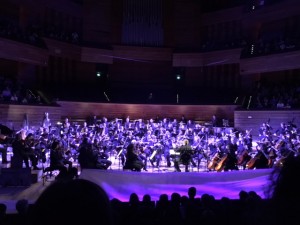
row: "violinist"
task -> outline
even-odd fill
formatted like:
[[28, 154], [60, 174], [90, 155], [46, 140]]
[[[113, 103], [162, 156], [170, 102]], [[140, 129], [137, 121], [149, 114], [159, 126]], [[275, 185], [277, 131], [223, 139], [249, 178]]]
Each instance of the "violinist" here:
[[208, 160], [208, 155], [204, 152], [203, 147], [202, 141], [203, 137], [203, 135], [200, 139], [199, 135], [198, 135], [194, 133], [193, 138], [192, 144], [192, 148], [194, 151], [195, 152], [194, 157], [191, 162], [195, 165], [195, 162], [193, 160], [195, 159], [197, 163], [197, 167], [199, 170], [201, 160], [204, 159]]
[[[33, 170], [39, 170], [41, 169], [37, 166], [38, 162], [37, 158], [32, 148], [31, 149], [28, 145], [28, 143], [32, 141], [27, 140], [32, 138], [31, 136], [33, 135], [26, 136], [25, 131], [22, 131], [17, 134], [15, 139], [12, 143], [13, 153], [15, 159], [19, 159], [22, 162], [23, 162], [24, 161], [26, 168], [30, 168], [29, 161], [30, 160], [31, 161], [31, 165], [33, 168]], [[20, 166], [22, 167], [22, 163], [19, 165]], [[24, 140], [27, 139], [26, 141]]]
[[275, 132], [275, 135], [279, 136], [280, 135], [285, 135], [288, 130], [286, 125], [283, 121], [282, 123], [281, 121], [280, 126]]
[[264, 130], [266, 131], [263, 131], [262, 135], [259, 136], [260, 139], [259, 142], [262, 143], [269, 145], [272, 145], [273, 139], [274, 138], [270, 135], [269, 135], [268, 131]]
[[272, 128], [269, 124], [269, 122], [265, 122], [267, 123], [263, 123], [261, 127], [259, 129], [259, 134], [260, 136], [263, 135], [264, 132], [266, 134], [269, 135], [273, 132], [271, 132]]
[[61, 134], [69, 134], [71, 130], [70, 131], [71, 127], [71, 123], [70, 123], [68, 118], [65, 118], [64, 122], [62, 123], [61, 130]]
[[251, 130], [245, 130], [245, 135], [243, 137], [244, 142], [247, 147], [248, 150], [251, 151], [253, 146], [253, 138], [251, 132]]
[[80, 131], [80, 135], [83, 136], [87, 136], [89, 132], [88, 125], [87, 127], [87, 123], [86, 120], [83, 124], [83, 126]]

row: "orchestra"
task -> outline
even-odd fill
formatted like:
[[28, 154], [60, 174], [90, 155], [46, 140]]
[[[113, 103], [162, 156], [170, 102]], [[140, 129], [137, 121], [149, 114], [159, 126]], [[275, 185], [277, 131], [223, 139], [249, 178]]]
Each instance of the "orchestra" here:
[[[250, 130], [241, 131], [227, 127], [219, 128], [200, 125], [194, 121], [181, 119], [179, 123], [176, 119], [165, 118], [159, 119], [150, 118], [149, 120], [139, 119], [132, 119], [128, 116], [123, 119], [116, 118], [111, 120], [105, 117], [91, 122], [73, 123], [66, 117], [63, 122], [49, 128], [50, 123], [44, 123], [37, 131], [27, 130], [23, 141], [24, 147], [29, 152], [34, 167], [37, 168], [36, 160], [42, 160], [42, 164], [46, 162], [46, 154], [50, 152], [52, 140], [59, 140], [65, 159], [69, 161], [74, 161], [78, 159], [79, 149], [84, 139], [88, 139], [88, 142], [93, 146], [93, 150], [101, 162], [105, 161], [107, 162], [103, 168], [107, 169], [113, 163], [106, 161], [114, 158], [120, 160], [120, 168], [124, 167], [126, 163], [127, 148], [131, 143], [135, 143], [135, 152], [144, 165], [143, 169], [147, 172], [147, 166], [152, 166], [152, 168], [159, 168], [164, 162], [167, 167], [174, 167], [178, 171], [177, 163], [182, 164], [183, 158], [179, 150], [182, 146], [184, 141], [188, 142], [191, 149], [189, 160], [185, 161], [184, 165], [195, 167], [199, 170], [200, 166], [204, 164], [208, 171], [224, 171], [240, 169], [269, 168], [281, 165], [287, 157], [298, 155], [300, 150], [300, 141], [298, 129], [293, 122], [281, 123], [278, 129], [274, 129], [270, 126], [269, 121], [262, 123], [262, 126], [258, 129], [259, 135], [258, 139], [255, 143]], [[46, 115], [46, 120], [50, 121], [48, 113]]]

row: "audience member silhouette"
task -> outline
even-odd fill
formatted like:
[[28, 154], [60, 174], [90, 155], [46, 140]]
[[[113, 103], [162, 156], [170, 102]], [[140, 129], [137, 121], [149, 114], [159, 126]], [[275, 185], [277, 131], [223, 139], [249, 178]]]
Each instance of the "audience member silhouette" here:
[[154, 224], [155, 219], [154, 216], [155, 206], [155, 202], [151, 200], [151, 196], [149, 194], [145, 194], [143, 197], [143, 198], [140, 205], [140, 216], [142, 220], [142, 223], [140, 224], [150, 225]]
[[162, 194], [159, 196], [159, 200], [156, 203], [155, 214], [156, 224], [165, 224], [167, 223], [167, 219], [165, 215], [166, 215], [169, 206], [169, 202], [168, 195], [166, 194]]
[[6, 218], [7, 208], [6, 204], [2, 203], [0, 203], [0, 225], [4, 225], [6, 222]]
[[196, 187], [192, 187], [194, 186], [188, 188], [188, 200], [185, 207], [185, 224], [196, 224], [198, 223], [200, 210], [201, 204], [201, 200], [200, 198], [196, 198], [197, 191]]
[[128, 204], [128, 206], [126, 209], [125, 217], [123, 218], [125, 223], [123, 224], [137, 225], [141, 224], [142, 218], [141, 219], [140, 208], [140, 200], [137, 194], [135, 193], [131, 193]]
[[165, 215], [166, 219], [166, 225], [178, 225], [182, 224], [183, 220], [182, 214], [181, 211], [181, 196], [179, 193], [175, 192], [171, 194], [171, 199]]
[[274, 168], [273, 172], [270, 179], [271, 183], [267, 193], [268, 193], [270, 200], [270, 208], [269, 217], [263, 216], [268, 219], [269, 224], [292, 224], [296, 222], [294, 221], [299, 221], [300, 217], [300, 203], [300, 184], [298, 179], [300, 172], [300, 156], [287, 158], [283, 166], [278, 168]]
[[64, 225], [85, 224], [94, 225], [99, 224], [112, 225], [113, 223], [111, 207], [108, 196], [104, 189], [95, 183], [84, 179], [76, 179], [74, 180], [56, 181], [46, 188], [33, 205], [29, 215], [29, 225], [36, 225], [40, 224], [49, 225], [58, 224]]
[[27, 199], [21, 199], [16, 202], [15, 208], [17, 212], [16, 214], [10, 214], [9, 220], [9, 224], [18, 225], [22, 225], [27, 223], [29, 208], [30, 210], [30, 205]]

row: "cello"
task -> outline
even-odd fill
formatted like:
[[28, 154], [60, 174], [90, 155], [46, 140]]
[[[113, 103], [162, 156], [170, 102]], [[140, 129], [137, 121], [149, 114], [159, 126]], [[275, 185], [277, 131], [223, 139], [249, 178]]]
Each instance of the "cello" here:
[[247, 150], [245, 148], [241, 153], [237, 155], [237, 165], [242, 165], [245, 161], [246, 159], [250, 157]]
[[223, 170], [226, 164], [226, 162], [228, 159], [228, 154], [224, 154], [224, 156], [222, 156], [222, 157], [217, 163], [217, 164], [214, 169], [219, 172]]
[[220, 153], [218, 152], [216, 152], [208, 164], [207, 168], [210, 170], [215, 170], [215, 168], [220, 160], [221, 159], [220, 157]]

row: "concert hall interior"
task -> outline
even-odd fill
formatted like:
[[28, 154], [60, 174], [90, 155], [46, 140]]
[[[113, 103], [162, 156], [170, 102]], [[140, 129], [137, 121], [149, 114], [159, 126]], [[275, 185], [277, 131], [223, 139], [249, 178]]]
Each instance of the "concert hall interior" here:
[[[3, 224], [17, 224], [17, 202], [34, 206], [36, 201], [54, 184], [84, 179], [95, 183], [103, 189], [112, 204], [119, 201], [129, 205], [131, 196], [134, 192], [141, 201], [148, 194], [156, 207], [165, 193], [170, 203], [179, 193], [182, 207], [191, 187], [196, 188], [196, 199], [202, 204], [209, 198], [216, 201], [220, 208], [227, 197], [236, 207], [244, 196], [269, 206], [269, 199], [279, 200], [285, 195], [279, 192], [284, 187], [276, 177], [288, 163], [299, 159], [300, 147], [300, 5], [297, 0], [94, 0], [87, 1], [80, 0], [1, 0], [0, 13], [0, 209], [11, 215], [11, 220]], [[183, 224], [195, 224], [187, 219], [186, 211], [178, 220]], [[121, 214], [114, 225], [122, 225], [126, 223]], [[157, 224], [164, 220], [156, 218], [148, 225]], [[257, 214], [258, 219], [265, 212], [268, 219], [271, 213], [262, 211]], [[223, 218], [225, 214], [219, 207], [218, 218]], [[208, 220], [208, 214], [202, 213], [200, 218]], [[283, 215], [278, 213], [278, 218], [271, 220], [284, 220]], [[240, 215], [248, 214], [240, 208]], [[272, 210], [280, 210], [275, 206], [271, 205]]]

